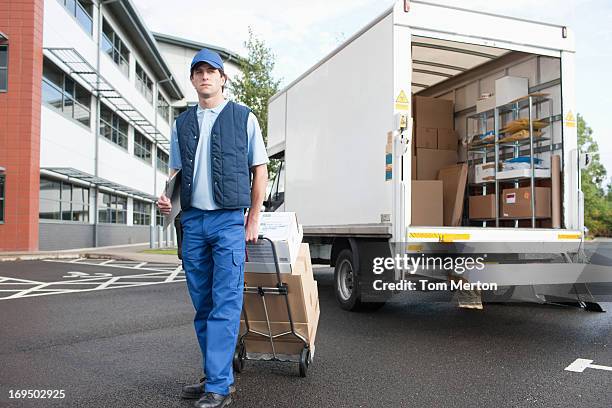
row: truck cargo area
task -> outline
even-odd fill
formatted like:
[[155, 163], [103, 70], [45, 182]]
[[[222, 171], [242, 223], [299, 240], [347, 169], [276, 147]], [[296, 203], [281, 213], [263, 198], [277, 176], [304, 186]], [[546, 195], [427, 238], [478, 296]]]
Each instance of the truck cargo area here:
[[411, 40], [412, 56], [412, 115], [413, 121], [412, 166], [412, 226], [539, 228], [561, 228], [563, 141], [561, 102], [561, 63], [560, 58], [415, 36]]

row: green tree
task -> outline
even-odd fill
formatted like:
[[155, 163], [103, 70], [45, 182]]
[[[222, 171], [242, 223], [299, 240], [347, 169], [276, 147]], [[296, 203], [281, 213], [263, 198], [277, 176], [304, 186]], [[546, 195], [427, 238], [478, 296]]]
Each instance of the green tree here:
[[[240, 61], [241, 75], [234, 79], [229, 87], [235, 99], [239, 102], [244, 104], [250, 108], [258, 119], [264, 140], [267, 145], [267, 133], [268, 101], [274, 94], [278, 92], [280, 81], [273, 78], [272, 73], [275, 63], [275, 58], [271, 50], [267, 48], [263, 40], [258, 39], [253, 32], [251, 27], [249, 27], [249, 37], [245, 44], [248, 52], [248, 56]], [[268, 167], [271, 179], [273, 177], [278, 167], [278, 162], [273, 160]]]
[[593, 131], [587, 124], [582, 116], [578, 115], [577, 122], [578, 144], [581, 152], [590, 154], [591, 160], [591, 164], [581, 172], [581, 179], [582, 191], [584, 195], [585, 224], [589, 230], [590, 234], [596, 236], [608, 236], [612, 235], [612, 193], [609, 184], [604, 192], [603, 182], [606, 180], [607, 172], [600, 160], [599, 148], [597, 143], [593, 137]]

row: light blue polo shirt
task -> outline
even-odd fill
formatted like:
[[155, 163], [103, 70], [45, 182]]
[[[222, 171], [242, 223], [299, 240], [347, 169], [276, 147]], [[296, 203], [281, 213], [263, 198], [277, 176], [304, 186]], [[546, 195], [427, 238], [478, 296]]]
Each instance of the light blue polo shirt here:
[[[215, 210], [220, 208], [214, 201], [213, 196], [211, 163], [210, 162], [210, 137], [212, 128], [216, 119], [228, 102], [227, 100], [213, 109], [205, 109], [198, 105], [197, 110], [197, 117], [200, 128], [200, 136], [195, 156], [192, 201], [192, 207], [204, 210]], [[248, 158], [249, 168], [269, 162], [261, 130], [257, 119], [251, 111], [248, 118], [247, 126], [248, 142]], [[177, 170], [182, 168], [176, 125], [176, 120], [173, 124], [171, 133], [169, 167]]]

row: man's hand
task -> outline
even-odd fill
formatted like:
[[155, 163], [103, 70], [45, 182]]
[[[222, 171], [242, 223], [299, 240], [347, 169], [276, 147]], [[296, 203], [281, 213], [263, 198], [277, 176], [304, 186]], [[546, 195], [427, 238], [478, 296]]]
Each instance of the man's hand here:
[[162, 193], [162, 194], [159, 198], [157, 205], [159, 209], [162, 214], [166, 215], [170, 214], [172, 207], [171, 200]]
[[246, 239], [247, 243], [257, 243], [258, 238], [259, 222], [259, 213], [256, 217], [252, 217], [250, 211], [248, 217], [247, 215], [245, 230]]
[[266, 163], [251, 167], [251, 171], [253, 174], [253, 179], [251, 191], [251, 202], [252, 204], [247, 217], [245, 229], [246, 235], [246, 241], [248, 242], [257, 243], [260, 217], [260, 212], [264, 198], [268, 176]]

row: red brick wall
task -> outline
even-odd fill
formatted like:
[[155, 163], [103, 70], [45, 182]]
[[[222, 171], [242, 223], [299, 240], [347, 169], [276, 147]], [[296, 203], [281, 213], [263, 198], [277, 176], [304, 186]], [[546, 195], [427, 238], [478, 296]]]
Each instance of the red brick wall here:
[[29, 251], [38, 249], [39, 175], [42, 56], [43, 16], [44, 0], [1, 0], [0, 15], [0, 29], [8, 38], [8, 92], [0, 94], [0, 167], [6, 168], [5, 201], [5, 223], [0, 225], [0, 251]]

